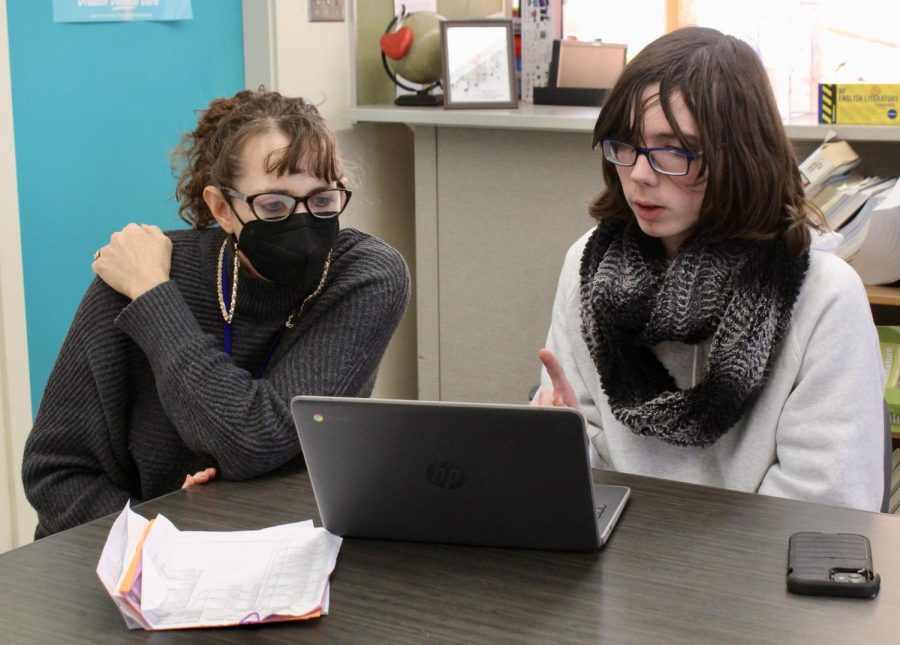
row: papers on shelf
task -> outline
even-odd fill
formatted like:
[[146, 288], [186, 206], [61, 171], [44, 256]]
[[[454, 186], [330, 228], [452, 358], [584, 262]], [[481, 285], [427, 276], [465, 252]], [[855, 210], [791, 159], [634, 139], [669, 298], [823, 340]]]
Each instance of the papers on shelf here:
[[128, 627], [151, 630], [234, 625], [309, 619], [328, 613], [329, 577], [335, 566], [342, 539], [314, 526], [311, 520], [253, 531], [219, 532], [180, 531], [162, 514], [150, 521], [135, 513], [126, 505], [111, 528], [97, 567], [98, 576], [122, 614]]
[[[824, 142], [811, 153], [799, 166], [806, 196], [824, 215], [831, 237], [839, 239], [836, 246], [829, 246], [834, 253], [849, 263], [857, 272], [864, 283], [869, 285], [888, 284], [900, 280], [900, 182], [896, 176], [888, 177], [866, 176], [855, 170], [862, 160], [847, 142], [836, 140], [836, 132], [829, 130]], [[813, 239], [813, 248], [826, 248], [824, 236], [819, 236]]]
[[839, 248], [839, 252], [857, 272], [865, 284], [890, 284], [900, 279], [900, 182], [896, 182], [890, 190], [884, 191], [870, 198], [865, 207], [846, 228], [855, 222], [855, 226], [849, 231], [850, 235], [845, 234], [845, 248]]
[[890, 189], [896, 181], [896, 178], [865, 177], [856, 173], [829, 180], [813, 201], [822, 211], [826, 218], [828, 224], [832, 230], [838, 230], [843, 233], [842, 227], [854, 217], [872, 196]]
[[803, 186], [808, 197], [814, 197], [824, 188], [829, 179], [848, 173], [861, 163], [858, 155], [846, 141], [835, 141], [836, 132], [829, 130], [824, 142], [817, 148], [799, 165]]

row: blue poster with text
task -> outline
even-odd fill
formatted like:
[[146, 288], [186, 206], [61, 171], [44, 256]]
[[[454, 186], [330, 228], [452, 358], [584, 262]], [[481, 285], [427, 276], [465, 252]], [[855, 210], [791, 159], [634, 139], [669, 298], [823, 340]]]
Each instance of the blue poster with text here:
[[99, 22], [147, 20], [154, 21], [171, 21], [192, 19], [191, 0], [53, 0], [53, 22]]

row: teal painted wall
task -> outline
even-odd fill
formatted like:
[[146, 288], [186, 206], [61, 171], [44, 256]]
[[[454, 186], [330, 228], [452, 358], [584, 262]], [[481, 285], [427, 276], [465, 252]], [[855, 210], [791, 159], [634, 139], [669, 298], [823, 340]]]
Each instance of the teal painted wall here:
[[175, 182], [167, 160], [183, 131], [193, 128], [196, 110], [204, 108], [213, 97], [235, 93], [244, 86], [241, 0], [193, 0], [193, 20], [173, 22], [53, 23], [51, 0], [7, 0], [10, 60], [31, 390], [35, 414], [47, 379], [81, 296], [94, 276], [90, 269], [93, 251], [107, 242], [110, 234], [132, 221], [159, 225], [162, 229], [183, 228], [173, 196]]

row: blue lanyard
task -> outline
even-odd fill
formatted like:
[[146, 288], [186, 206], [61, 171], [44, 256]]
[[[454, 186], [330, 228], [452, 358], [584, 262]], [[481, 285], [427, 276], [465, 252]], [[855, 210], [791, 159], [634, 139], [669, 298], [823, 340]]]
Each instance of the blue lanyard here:
[[[281, 325], [273, 335], [263, 358], [254, 375], [254, 379], [259, 379], [263, 376], [284, 332], [285, 326]], [[227, 253], [229, 249], [226, 249], [226, 253], [223, 259], [222, 282], [222, 294], [226, 311], [230, 310], [230, 304], [231, 292], [229, 286], [229, 271], [225, 268], [231, 264], [228, 261]], [[224, 346], [224, 350], [230, 357], [232, 354], [232, 327], [230, 322], [224, 321], [223, 336]]]

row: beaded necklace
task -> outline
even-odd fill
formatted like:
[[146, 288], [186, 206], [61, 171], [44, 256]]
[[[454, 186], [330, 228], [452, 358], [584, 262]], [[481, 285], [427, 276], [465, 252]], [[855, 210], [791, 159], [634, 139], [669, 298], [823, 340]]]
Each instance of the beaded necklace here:
[[[219, 252], [217, 268], [217, 291], [219, 307], [224, 321], [223, 333], [224, 345], [224, 350], [227, 354], [232, 355], [232, 322], [236, 307], [238, 281], [240, 261], [235, 252], [232, 267], [232, 275], [229, 288], [229, 274], [224, 270], [226, 250], [228, 245], [228, 238], [225, 238]], [[261, 378], [265, 371], [284, 332], [285, 328], [293, 329], [299, 317], [309, 302], [320, 294], [324, 287], [329, 270], [333, 251], [329, 250], [324, 265], [322, 274], [315, 290], [305, 297], [300, 306], [291, 311], [285, 320], [284, 325], [279, 327], [270, 341], [265, 355], [255, 374], [255, 378]]]

